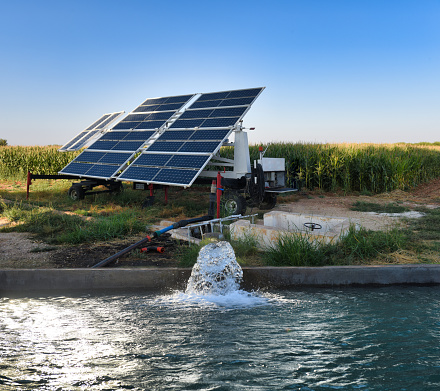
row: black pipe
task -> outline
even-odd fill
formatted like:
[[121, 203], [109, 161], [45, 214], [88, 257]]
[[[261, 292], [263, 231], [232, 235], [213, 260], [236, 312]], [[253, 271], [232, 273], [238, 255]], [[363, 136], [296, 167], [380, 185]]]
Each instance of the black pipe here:
[[98, 263], [93, 266], [92, 267], [92, 268], [96, 268], [104, 266], [115, 260], [121, 256], [141, 245], [145, 243], [150, 241], [150, 237], [146, 237], [115, 254]]
[[96, 268], [104, 266], [110, 263], [128, 252], [145, 243], [148, 242], [166, 232], [170, 230], [183, 227], [189, 224], [197, 222], [204, 221], [212, 220], [214, 216], [206, 216], [190, 219], [182, 220], [173, 224], [170, 226], [158, 231], [154, 232], [152, 236], [148, 236], [145, 238], [133, 244], [117, 253], [98, 263], [90, 268]]

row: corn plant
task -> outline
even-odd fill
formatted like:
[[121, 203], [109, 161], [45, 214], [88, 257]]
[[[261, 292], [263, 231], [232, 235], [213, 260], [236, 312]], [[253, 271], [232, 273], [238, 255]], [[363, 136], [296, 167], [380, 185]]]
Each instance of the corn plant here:
[[0, 148], [0, 179], [4, 179], [19, 178], [24, 179], [29, 171], [35, 174], [41, 174], [52, 175], [57, 173], [79, 154], [79, 152], [59, 152], [57, 146], [44, 146], [46, 147], [32, 146], [27, 147], [21, 146], [5, 146]]
[[[369, 191], [375, 193], [390, 191], [397, 189], [405, 190], [440, 176], [440, 148], [433, 145], [387, 144], [323, 144], [301, 143], [273, 143], [262, 147], [267, 148], [266, 157], [284, 157], [286, 161], [287, 178], [296, 180], [298, 184], [309, 189], [316, 188], [325, 191], [332, 191], [340, 189], [346, 192], [361, 191]], [[250, 149], [251, 160], [259, 158], [258, 145], [252, 145]], [[222, 156], [231, 158], [233, 154], [233, 149], [229, 147], [221, 150]]]

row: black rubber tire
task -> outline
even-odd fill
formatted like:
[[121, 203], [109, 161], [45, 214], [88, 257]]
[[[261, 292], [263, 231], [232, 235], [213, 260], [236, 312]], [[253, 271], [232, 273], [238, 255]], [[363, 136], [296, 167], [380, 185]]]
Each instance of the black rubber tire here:
[[85, 198], [85, 192], [82, 186], [73, 186], [69, 189], [68, 193], [69, 197], [73, 200], [76, 201], [81, 200]]
[[245, 198], [241, 195], [235, 192], [226, 191], [222, 196], [221, 201], [221, 209], [225, 217], [232, 215], [237, 215], [239, 214], [244, 215], [246, 211], [246, 207], [247, 207]]
[[273, 193], [265, 193], [263, 200], [259, 207], [261, 209], [272, 209], [275, 207], [277, 200], [277, 195]]
[[123, 182], [117, 182], [117, 184], [113, 185], [111, 189], [113, 193], [113, 194], [118, 195], [124, 192], [124, 187], [122, 183]]

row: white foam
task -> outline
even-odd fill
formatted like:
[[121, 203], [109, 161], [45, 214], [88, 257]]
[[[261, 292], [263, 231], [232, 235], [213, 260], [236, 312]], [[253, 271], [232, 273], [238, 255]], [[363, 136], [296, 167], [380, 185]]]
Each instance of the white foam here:
[[258, 292], [247, 292], [240, 289], [243, 273], [241, 267], [237, 262], [233, 248], [227, 241], [221, 241], [223, 242], [211, 243], [205, 246], [200, 250], [197, 261], [192, 270], [185, 293], [178, 291], [168, 296], [163, 296], [154, 301], [157, 305], [176, 306], [179, 308], [238, 308], [259, 306], [268, 304], [273, 300], [266, 294], [262, 294]]
[[220, 309], [248, 308], [257, 306], [268, 305], [271, 303], [271, 297], [255, 292], [247, 292], [243, 290], [237, 290], [224, 295], [212, 294], [189, 293], [178, 291], [170, 295], [158, 297], [155, 301], [156, 304], [175, 307], [181, 309], [205, 308]]

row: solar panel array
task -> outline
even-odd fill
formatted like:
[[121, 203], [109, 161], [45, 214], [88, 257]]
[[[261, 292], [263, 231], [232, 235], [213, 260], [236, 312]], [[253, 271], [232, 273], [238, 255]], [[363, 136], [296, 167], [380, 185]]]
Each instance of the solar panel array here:
[[[188, 95], [148, 99], [140, 105], [90, 146], [59, 173], [88, 177], [108, 179], [113, 178], [118, 180], [184, 186], [190, 186], [226, 140], [264, 88], [248, 89], [202, 94], [183, 112], [179, 111], [196, 95]], [[140, 152], [139, 156], [133, 157]]]
[[[117, 175], [130, 158], [134, 155], [139, 148], [143, 146], [150, 137], [154, 135], [159, 128], [163, 127], [172, 116], [195, 95], [186, 95], [184, 96], [179, 96], [149, 99], [144, 102], [119, 122], [109, 131], [104, 134], [84, 151], [60, 172], [63, 174], [76, 175], [93, 178], [104, 179], [109, 179]], [[92, 154], [93, 150], [95, 152], [107, 153], [105, 159], [96, 161], [96, 154]]]
[[105, 129], [119, 117], [124, 113], [124, 111], [120, 112], [105, 114], [83, 131], [59, 149], [61, 151], [75, 151], [80, 149], [84, 147], [87, 143], [90, 140], [97, 134]]
[[202, 170], [232, 132], [236, 124], [240, 121], [256, 98], [261, 93], [262, 88], [242, 90], [203, 94], [159, 136], [151, 146], [146, 150], [119, 176], [118, 180], [185, 186], [190, 186], [200, 174]]

